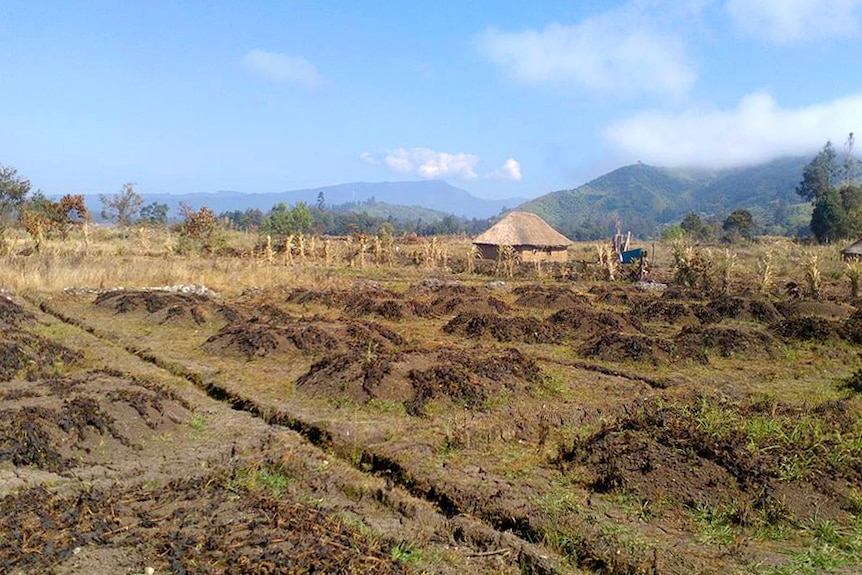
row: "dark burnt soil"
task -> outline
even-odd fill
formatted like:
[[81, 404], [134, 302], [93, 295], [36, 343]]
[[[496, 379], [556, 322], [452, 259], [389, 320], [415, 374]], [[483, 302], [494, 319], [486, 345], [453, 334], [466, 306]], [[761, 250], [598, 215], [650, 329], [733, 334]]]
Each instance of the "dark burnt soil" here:
[[688, 357], [695, 357], [698, 352], [711, 351], [718, 353], [721, 357], [772, 358], [776, 356], [776, 350], [779, 342], [768, 333], [754, 327], [750, 328], [728, 327], [712, 325], [685, 327], [674, 339], [679, 350], [687, 350], [681, 354]]
[[34, 379], [45, 376], [58, 367], [70, 365], [83, 358], [81, 353], [70, 349], [40, 336], [9, 326], [4, 326], [0, 332], [0, 382], [19, 377]]
[[127, 378], [105, 372], [90, 372], [79, 376], [47, 379], [31, 382], [13, 381], [3, 384], [4, 400], [0, 416], [0, 461], [9, 461], [16, 466], [31, 466], [39, 469], [60, 473], [76, 467], [107, 463], [123, 454], [132, 458], [142, 441], [156, 433], [169, 432], [190, 418], [190, 411], [185, 403], [170, 392], [147, 382]]
[[696, 324], [700, 321], [693, 311], [691, 306], [685, 303], [659, 299], [642, 302], [637, 305], [632, 306], [631, 315], [639, 321], [648, 322], [662, 322], [677, 325], [692, 325]]
[[557, 311], [546, 321], [562, 332], [567, 339], [585, 340], [600, 335], [615, 333], [635, 333], [644, 331], [643, 326], [639, 320], [614, 313], [583, 306], [577, 306]]
[[402, 337], [384, 326], [371, 322], [363, 322], [358, 320], [334, 321], [314, 316], [310, 318], [284, 319], [284, 323], [274, 324], [251, 321], [228, 325], [202, 343], [203, 349], [215, 355], [231, 354], [244, 356], [248, 359], [298, 351], [309, 354], [339, 351], [345, 352], [352, 351], [357, 352], [368, 349], [387, 350], [406, 343]]
[[96, 306], [113, 310], [119, 314], [138, 312], [146, 313], [148, 320], [158, 324], [164, 324], [185, 322], [200, 325], [206, 324], [217, 318], [227, 321], [238, 321], [242, 315], [236, 308], [218, 303], [207, 297], [198, 294], [151, 291], [122, 291], [106, 292], [98, 295], [94, 302]]
[[352, 529], [309, 505], [290, 501], [267, 489], [248, 489], [237, 479], [245, 471], [235, 463], [233, 467], [202, 477], [178, 480], [159, 488], [114, 485], [110, 488], [94, 488], [75, 494], [59, 495], [41, 487], [0, 498], [0, 571], [25, 573], [78, 572], [78, 555], [83, 558], [102, 550], [117, 549], [127, 561], [139, 560], [130, 572], [142, 573], [148, 565], [158, 573], [191, 574], [282, 574], [313, 573], [385, 574], [408, 573], [407, 567], [388, 556], [378, 543], [371, 542]]
[[742, 525], [759, 522], [802, 521], [815, 517], [823, 519], [847, 519], [852, 506], [852, 495], [862, 484], [862, 455], [845, 439], [859, 434], [859, 404], [846, 401], [827, 404], [813, 410], [773, 403], [747, 404], [700, 397], [680, 402], [675, 400], [651, 400], [628, 407], [620, 419], [560, 450], [560, 464], [576, 463], [586, 467], [592, 475], [589, 484], [598, 492], [631, 492], [648, 501], [686, 507], [701, 505], [732, 506], [736, 511], [735, 521]]
[[576, 293], [570, 289], [536, 284], [516, 288], [511, 292], [517, 297], [514, 305], [525, 307], [558, 310], [571, 307], [589, 305], [589, 300], [586, 296]]
[[492, 313], [462, 312], [448, 322], [443, 328], [444, 332], [473, 339], [488, 337], [499, 342], [546, 343], [557, 343], [560, 339], [560, 331], [554, 324], [531, 317], [507, 316]]
[[789, 339], [820, 341], [824, 341], [837, 338], [841, 330], [841, 323], [835, 321], [813, 316], [803, 316], [799, 317], [791, 317], [780, 320], [772, 325], [771, 328], [777, 335]]
[[841, 328], [841, 335], [847, 340], [857, 344], [862, 344], [862, 310], [857, 310], [845, 321]]
[[613, 306], [634, 306], [646, 301], [649, 301], [652, 297], [640, 290], [633, 288], [624, 288], [613, 285], [596, 285], [590, 288], [589, 293], [595, 296], [596, 301], [603, 304]]
[[23, 308], [10, 298], [0, 295], [0, 326], [4, 327], [9, 326], [17, 327], [28, 321], [32, 321], [34, 317], [31, 313], [24, 310]]
[[430, 307], [422, 302], [410, 300], [406, 302], [400, 294], [390, 295], [384, 295], [374, 292], [361, 292], [349, 297], [344, 305], [345, 312], [355, 316], [369, 315], [376, 316], [389, 320], [401, 320], [407, 317], [427, 317], [433, 314]]
[[701, 350], [687, 350], [679, 349], [672, 340], [638, 334], [606, 333], [589, 341], [579, 348], [579, 352], [582, 356], [611, 362], [631, 362], [656, 366], [662, 364], [685, 360], [693, 360], [703, 364], [706, 360]]
[[732, 296], [723, 296], [714, 299], [704, 304], [695, 306], [694, 313], [703, 324], [716, 323], [726, 319], [730, 319], [742, 321], [755, 321], [763, 323], [772, 323], [781, 319], [782, 315], [770, 301]]
[[395, 353], [377, 353], [371, 354], [349, 353], [329, 356], [313, 365], [309, 371], [297, 380], [297, 388], [312, 395], [327, 397], [347, 396], [361, 404], [373, 399], [402, 402], [411, 415], [421, 415], [428, 401], [436, 398], [447, 399], [469, 408], [480, 408], [485, 401], [504, 390], [526, 389], [541, 381], [542, 374], [536, 362], [515, 349], [477, 348], [469, 352], [453, 349], [427, 350], [408, 350]]

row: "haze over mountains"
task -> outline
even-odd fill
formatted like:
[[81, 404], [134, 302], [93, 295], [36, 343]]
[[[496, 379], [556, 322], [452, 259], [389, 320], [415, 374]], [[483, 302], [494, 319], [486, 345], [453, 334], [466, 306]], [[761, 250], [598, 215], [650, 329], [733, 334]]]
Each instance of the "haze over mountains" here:
[[[143, 194], [146, 203], [156, 202], [168, 204], [172, 214], [176, 214], [180, 201], [197, 209], [204, 205], [217, 213], [235, 210], [258, 209], [267, 212], [276, 204], [282, 202], [291, 205], [302, 202], [315, 206], [321, 193], [327, 207], [350, 203], [367, 203], [371, 200], [391, 206], [415, 206], [440, 212], [439, 217], [451, 214], [466, 218], [486, 218], [499, 214], [504, 208], [511, 209], [525, 202], [526, 198], [494, 199], [484, 199], [475, 196], [442, 180], [424, 180], [420, 181], [365, 183], [349, 183], [310, 189], [304, 189], [275, 193], [249, 194], [227, 191], [178, 195], [166, 194]], [[427, 212], [420, 212], [428, 218]]]
[[[538, 214], [562, 233], [574, 239], [588, 239], [607, 236], [619, 218], [626, 229], [642, 236], [655, 236], [665, 226], [679, 221], [690, 211], [708, 218], [718, 219], [739, 208], [749, 209], [762, 224], [775, 224], [790, 232], [794, 224], [788, 217], [787, 211], [796, 204], [802, 213], [808, 208], [795, 192], [805, 166], [811, 159], [807, 157], [788, 157], [753, 166], [733, 169], [663, 168], [639, 163], [621, 167], [573, 189], [555, 191], [528, 201], [523, 198], [483, 199], [441, 180], [365, 183], [353, 183], [267, 194], [248, 194], [228, 191], [177, 195], [143, 193], [145, 204], [156, 202], [168, 204], [172, 216], [176, 216], [181, 202], [196, 208], [206, 206], [217, 213], [236, 210], [257, 209], [266, 212], [279, 202], [292, 205], [302, 201], [313, 207], [321, 196], [327, 207], [351, 204], [350, 211], [367, 211], [370, 215], [432, 222], [450, 214], [464, 218], [487, 218], [497, 216], [503, 211], [517, 208]], [[96, 214], [101, 208], [97, 196], [86, 199]]]

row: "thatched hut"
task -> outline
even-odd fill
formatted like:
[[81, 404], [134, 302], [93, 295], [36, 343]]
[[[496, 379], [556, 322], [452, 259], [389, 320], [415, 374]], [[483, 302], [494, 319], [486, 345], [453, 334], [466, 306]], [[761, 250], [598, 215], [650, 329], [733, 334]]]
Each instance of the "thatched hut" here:
[[544, 261], [555, 262], [565, 262], [567, 258], [567, 249], [573, 242], [555, 230], [540, 217], [529, 212], [510, 212], [492, 227], [475, 238], [473, 242], [479, 250], [483, 258], [496, 260], [499, 256], [500, 250], [506, 246], [511, 246], [521, 261], [528, 262]]
[[857, 241], [841, 250], [842, 257], [846, 261], [851, 261], [855, 260], [858, 261], [862, 260], [862, 239]]

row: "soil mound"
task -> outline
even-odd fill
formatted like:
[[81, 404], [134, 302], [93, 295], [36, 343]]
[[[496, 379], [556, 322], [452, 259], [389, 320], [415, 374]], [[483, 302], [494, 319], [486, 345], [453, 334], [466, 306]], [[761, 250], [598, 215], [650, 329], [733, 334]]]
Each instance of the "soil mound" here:
[[841, 336], [854, 343], [862, 344], [862, 310], [857, 310], [845, 321], [841, 328]]
[[57, 366], [73, 364], [84, 356], [80, 353], [37, 335], [19, 329], [15, 327], [5, 327], [0, 333], [0, 381], [7, 381], [17, 377], [23, 377], [27, 379], [34, 379], [44, 376]]
[[777, 342], [770, 334], [756, 329], [742, 329], [730, 327], [710, 326], [691, 326], [683, 329], [675, 338], [677, 349], [689, 351], [683, 354], [693, 357], [705, 350], [716, 351], [721, 357], [751, 357], [770, 358], [774, 356], [774, 351]]
[[778, 308], [784, 317], [789, 318], [814, 317], [831, 321], [846, 321], [855, 311], [852, 306], [828, 301], [813, 301], [805, 300], [803, 301], [790, 301], [779, 304]]
[[623, 306], [630, 305], [636, 305], [651, 297], [639, 290], [626, 290], [616, 286], [607, 286], [597, 285], [590, 288], [589, 293], [595, 295], [598, 302], [608, 305], [613, 306], [619, 305]]
[[618, 333], [605, 333], [588, 342], [580, 348], [579, 353], [583, 356], [613, 362], [633, 362], [657, 366], [663, 363], [667, 363], [679, 360], [677, 349], [673, 342], [668, 340], [641, 335]]
[[818, 341], [825, 341], [837, 337], [842, 327], [839, 322], [812, 316], [803, 316], [801, 317], [792, 317], [778, 321], [771, 326], [772, 330], [782, 337], [790, 339]]
[[745, 524], [762, 521], [773, 523], [786, 519], [801, 520], [845, 516], [852, 505], [848, 498], [862, 482], [862, 459], [847, 442], [847, 434], [858, 425], [859, 408], [845, 401], [824, 405], [814, 410], [767, 402], [744, 405], [720, 399], [700, 397], [687, 400], [652, 400], [628, 407], [621, 418], [560, 451], [560, 462], [578, 462], [593, 472], [591, 484], [598, 491], [631, 491], [651, 501], [663, 500], [682, 506], [710, 505], [732, 505], [735, 510], [734, 522]]
[[584, 340], [593, 337], [610, 333], [635, 332], [643, 332], [643, 327], [639, 320], [633, 318], [629, 318], [613, 313], [582, 306], [575, 306], [557, 312], [548, 318], [547, 322], [562, 332], [567, 338]]
[[[131, 453], [155, 433], [171, 430], [191, 416], [187, 405], [170, 392], [147, 382], [126, 379], [102, 372], [91, 372], [75, 378], [59, 378], [28, 382], [12, 382], [4, 386], [6, 396], [0, 416], [0, 461], [9, 461], [16, 466], [28, 466], [59, 473], [75, 467], [108, 463], [120, 453]], [[21, 394], [9, 393], [17, 390], [25, 391]]]
[[583, 295], [575, 293], [571, 289], [558, 287], [538, 285], [529, 285], [515, 288], [512, 293], [518, 296], [515, 305], [525, 307], [557, 310], [577, 306], [589, 306], [589, 299]]
[[398, 320], [413, 316], [431, 316], [431, 311], [426, 304], [411, 300], [405, 301], [401, 295], [390, 292], [359, 292], [348, 297], [345, 302], [344, 309], [347, 313], [355, 316], [368, 315], [377, 316], [389, 320]]
[[228, 325], [202, 343], [202, 348], [208, 352], [217, 355], [230, 354], [243, 356], [250, 360], [256, 357], [264, 357], [277, 353], [288, 353], [297, 351], [310, 354], [329, 352], [340, 350], [344, 352], [350, 350], [361, 351], [367, 349], [388, 350], [397, 345], [402, 345], [406, 342], [400, 335], [385, 327], [372, 322], [365, 323], [358, 321], [333, 321], [315, 317], [295, 320], [286, 318], [284, 323], [275, 324], [252, 321]]
[[346, 299], [347, 292], [332, 290], [312, 290], [304, 288], [295, 288], [287, 295], [286, 299], [287, 303], [298, 304], [320, 304], [329, 307], [340, 307]]
[[478, 348], [468, 352], [452, 349], [428, 350], [408, 350], [395, 353], [365, 355], [354, 353], [331, 355], [313, 365], [309, 371], [297, 380], [297, 388], [316, 396], [333, 397], [345, 395], [361, 404], [373, 399], [403, 403], [411, 415], [421, 415], [427, 403], [434, 398], [446, 399], [472, 409], [481, 408], [485, 401], [504, 389], [515, 390], [540, 381], [542, 373], [535, 361], [514, 349], [499, 350]]
[[33, 315], [25, 310], [18, 304], [8, 297], [0, 295], [0, 325], [18, 327], [23, 323], [34, 319]]
[[[65, 496], [40, 487], [0, 498], [0, 530], [4, 535], [4, 545], [0, 547], [0, 571], [7, 573], [74, 573], [105, 572], [98, 553], [114, 550], [129, 561], [125, 572], [143, 572], [146, 564], [157, 572], [190, 574], [219, 573], [290, 575], [301, 573], [365, 573], [376, 575], [409, 573], [405, 566], [387, 554], [388, 548], [368, 539], [355, 530], [309, 505], [267, 490], [248, 488], [233, 480], [251, 467], [244, 461], [245, 468], [234, 467], [195, 478], [174, 481], [164, 487], [116, 486], [109, 488], [93, 488]], [[260, 467], [262, 473], [279, 473], [277, 466]]]
[[555, 324], [530, 317], [506, 316], [490, 313], [463, 312], [459, 314], [443, 327], [443, 331], [450, 334], [455, 334], [474, 339], [478, 339], [487, 336], [497, 341], [502, 342], [542, 343], [557, 343], [561, 336]]
[[700, 322], [689, 305], [682, 303], [672, 301], [658, 300], [649, 300], [636, 305], [632, 306], [632, 317], [639, 321], [652, 322], [661, 322], [676, 325], [692, 325]]
[[780, 319], [781, 315], [770, 302], [763, 300], [752, 300], [744, 297], [722, 296], [704, 304], [695, 306], [693, 311], [702, 324], [716, 323], [726, 319], [742, 321], [758, 321], [764, 323], [770, 323]]
[[148, 320], [160, 324], [176, 323], [186, 321], [201, 325], [212, 321], [214, 315], [228, 321], [237, 321], [241, 315], [236, 309], [216, 303], [209, 297], [195, 293], [145, 291], [115, 291], [105, 292], [97, 296], [94, 305], [104, 308], [112, 309], [117, 313], [146, 312]]

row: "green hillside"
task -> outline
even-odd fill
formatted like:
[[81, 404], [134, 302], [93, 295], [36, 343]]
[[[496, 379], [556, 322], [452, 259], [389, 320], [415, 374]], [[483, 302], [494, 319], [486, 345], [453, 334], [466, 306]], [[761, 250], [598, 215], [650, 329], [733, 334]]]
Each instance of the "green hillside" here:
[[662, 227], [679, 221], [686, 213], [695, 212], [708, 219], [720, 220], [736, 208], [748, 208], [775, 229], [784, 225], [789, 206], [800, 202], [794, 191], [809, 158], [783, 158], [752, 167], [720, 170], [665, 168], [636, 164], [622, 167], [574, 189], [557, 191], [527, 202], [519, 208], [539, 215], [562, 233], [573, 239], [590, 239], [606, 237], [613, 231], [617, 220], [622, 220], [624, 228], [642, 237], [657, 236]]

